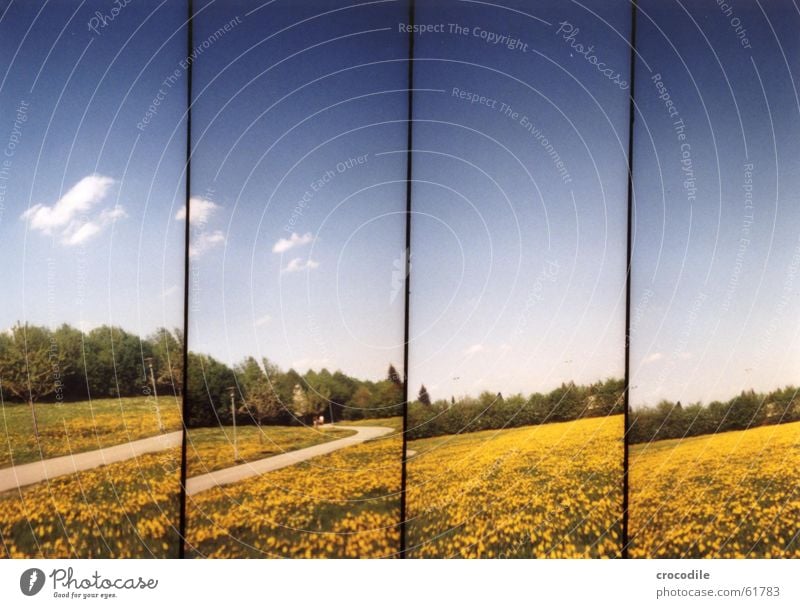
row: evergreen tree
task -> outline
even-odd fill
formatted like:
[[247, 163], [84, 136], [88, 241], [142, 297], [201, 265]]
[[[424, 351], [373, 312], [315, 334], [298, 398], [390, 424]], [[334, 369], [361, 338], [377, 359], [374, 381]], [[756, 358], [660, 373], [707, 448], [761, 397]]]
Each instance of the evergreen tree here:
[[418, 395], [419, 402], [428, 407], [430, 407], [432, 403], [431, 399], [427, 390], [427, 389], [423, 383], [420, 388]]
[[397, 386], [402, 386], [403, 382], [399, 374], [393, 364], [390, 364], [388, 369], [387, 378], [392, 383]]

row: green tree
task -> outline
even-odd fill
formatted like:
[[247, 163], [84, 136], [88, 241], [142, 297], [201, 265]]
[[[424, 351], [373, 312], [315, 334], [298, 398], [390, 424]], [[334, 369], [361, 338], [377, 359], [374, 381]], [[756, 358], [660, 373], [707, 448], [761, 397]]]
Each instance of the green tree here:
[[53, 332], [53, 336], [66, 362], [66, 369], [62, 371], [62, 379], [64, 386], [63, 396], [65, 401], [75, 400], [79, 401], [87, 399], [83, 360], [84, 350], [84, 334], [80, 331], [67, 324], [63, 324]]
[[420, 388], [418, 395], [418, 401], [424, 405], [430, 407], [432, 402], [427, 389], [423, 383]]
[[150, 343], [142, 340], [137, 336], [117, 327], [102, 326], [90, 331], [85, 337], [84, 342], [85, 346], [86, 376], [90, 394], [94, 396], [110, 396], [115, 397], [140, 395], [147, 384], [147, 379], [144, 358], [152, 356]]
[[35, 407], [35, 403], [41, 398], [51, 394], [60, 394], [63, 390], [62, 375], [68, 368], [65, 354], [60, 350], [49, 328], [17, 323], [7, 334], [0, 334], [0, 384], [6, 390], [29, 405], [32, 418], [33, 428], [37, 443], [39, 442], [39, 430]]
[[298, 383], [294, 387], [292, 395], [292, 406], [294, 414], [299, 418], [306, 419], [315, 413], [313, 406], [302, 386]]
[[268, 381], [265, 378], [250, 387], [249, 386], [242, 411], [249, 415], [259, 428], [259, 440], [263, 444], [264, 436], [260, 429], [264, 423], [270, 423], [279, 419], [283, 413], [284, 409], [281, 401]]
[[390, 382], [399, 387], [402, 387], [403, 382], [399, 374], [393, 364], [390, 364], [388, 370], [387, 374], [387, 378]]
[[157, 329], [148, 339], [155, 362], [157, 383], [161, 386], [169, 389], [173, 395], [180, 397], [183, 391], [183, 382], [184, 360], [183, 354], [184, 344], [183, 331], [177, 328], [171, 332], [167, 329], [162, 327]]
[[226, 365], [207, 355], [201, 355], [189, 352], [188, 360], [186, 396], [188, 419], [187, 423], [191, 426], [200, 426], [219, 425], [223, 419], [227, 422], [231, 420], [230, 401], [228, 387], [236, 385], [236, 378], [234, 372]]
[[[331, 392], [329, 387], [325, 386], [321, 386], [308, 391], [307, 395], [308, 405], [308, 413], [312, 415], [318, 415], [329, 410], [331, 407]], [[332, 418], [329, 422], [333, 423]]]
[[354, 407], [363, 411], [372, 407], [373, 403], [373, 398], [372, 394], [366, 386], [360, 386], [355, 392], [352, 398], [352, 403]]
[[238, 385], [241, 386], [246, 394], [260, 384], [266, 382], [267, 378], [265, 374], [254, 357], [247, 357], [242, 362], [235, 366], [234, 371], [236, 375]]

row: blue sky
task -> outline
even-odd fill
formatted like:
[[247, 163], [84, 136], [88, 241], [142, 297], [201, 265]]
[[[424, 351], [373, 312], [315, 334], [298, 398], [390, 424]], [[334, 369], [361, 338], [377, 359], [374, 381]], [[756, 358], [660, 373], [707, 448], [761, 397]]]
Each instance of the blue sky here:
[[[150, 123], [138, 128], [167, 76], [177, 70], [186, 48], [186, 6], [181, 2], [162, 3], [148, 0], [133, 2], [109, 20], [112, 4], [101, 2], [49, 2], [43, 10], [39, 3], [24, 2], [2, 3], [0, 30], [0, 143], [3, 147], [4, 172], [0, 176], [0, 241], [3, 245], [3, 262], [0, 274], [4, 288], [0, 327], [7, 328], [18, 320], [54, 326], [64, 322], [88, 328], [109, 322], [144, 335], [162, 325], [173, 327], [183, 324], [183, 226], [174, 218], [184, 201], [186, 83], [184, 72], [165, 93]], [[96, 13], [106, 14], [104, 27]]]
[[[390, 362], [401, 368], [403, 348], [403, 294], [393, 289], [395, 263], [404, 251], [405, 156], [377, 154], [402, 147], [406, 140], [407, 37], [392, 30], [408, 9], [402, 1], [342, 9], [341, 3], [329, 1], [310, 3], [274, 3], [252, 12], [254, 4], [201, 2], [195, 4], [194, 45], [202, 49], [193, 66], [192, 245], [190, 288], [189, 348], [234, 364], [246, 356], [267, 357], [285, 369], [334, 368], [365, 378], [383, 378]], [[229, 32], [215, 35], [227, 23]]]
[[[790, 2], [769, 3], [763, 14], [758, 6], [738, 3], [727, 14], [714, 3], [687, 5], [686, 13], [675, 3], [646, 0], [640, 4], [636, 96], [639, 113], [634, 134], [635, 224], [634, 270], [632, 279], [633, 335], [631, 350], [632, 405], [653, 404], [663, 398], [685, 402], [730, 398], [746, 387], [764, 390], [798, 382], [798, 305], [797, 256], [800, 233], [800, 169], [797, 164], [800, 121], [796, 84], [800, 46], [797, 35], [800, 18]], [[693, 171], [695, 193], [684, 185], [685, 167]], [[675, 105], [672, 118], [662, 98], [667, 92]], [[747, 43], [737, 37], [736, 26], [746, 29]], [[674, 127], [680, 119], [686, 127], [680, 134]], [[752, 162], [752, 176], [745, 173]]]
[[[541, 7], [542, 23], [513, 11], [492, 10], [465, 3], [418, 3], [417, 24], [463, 22], [494, 32], [515, 32], [529, 43], [525, 56], [479, 37], [436, 33], [416, 39], [415, 94], [411, 328], [411, 386], [426, 382], [435, 398], [490, 388], [504, 392], [546, 390], [570, 379], [587, 382], [622, 374], [624, 314], [625, 146], [627, 139], [627, 93], [571, 48], [558, 23], [572, 24], [580, 43], [597, 45], [602, 61], [626, 74], [629, 13], [621, 2], [603, 9], [602, 20], [581, 10]], [[200, 3], [195, 24], [195, 47], [215, 37], [194, 63], [192, 188], [196, 210], [190, 288], [190, 347], [234, 364], [245, 355], [267, 356], [285, 368], [328, 367], [371, 379], [383, 376], [388, 362], [401, 363], [403, 331], [402, 267], [404, 251], [407, 41], [399, 26], [407, 21], [407, 5], [393, 2], [331, 12], [337, 3], [294, 4], [291, 15], [277, 2], [251, 14], [240, 4]], [[452, 95], [453, 86], [502, 99], [522, 115], [512, 119], [495, 109], [471, 105]], [[526, 115], [547, 133], [569, 171], [560, 173], [544, 144], [529, 133], [521, 116]], [[339, 172], [336, 163], [366, 155], [366, 162]], [[310, 186], [331, 170], [334, 176], [315, 192]], [[231, 32], [214, 36], [227, 22]], [[483, 131], [494, 143], [468, 129]]]
[[[590, 11], [576, 4], [507, 2], [504, 9], [476, 2], [418, 2], [416, 22], [435, 28], [416, 38], [410, 380], [414, 389], [424, 381], [435, 398], [487, 390], [528, 391], [622, 375], [628, 98], [629, 4], [604, 1]], [[397, 1], [356, 7], [331, 1], [308, 3], [197, 2], [194, 31], [193, 208], [190, 346], [233, 364], [250, 353], [302, 370], [324, 366], [375, 379], [402, 361], [407, 55], [407, 4]], [[798, 363], [797, 322], [798, 169], [795, 162], [800, 125], [796, 90], [799, 19], [789, 2], [724, 12], [715, 3], [687, 8], [648, 0], [641, 5], [635, 143], [635, 231], [631, 359], [632, 403], [725, 398], [748, 386], [764, 389], [795, 382]], [[142, 334], [182, 320], [186, 43], [182, 2], [135, 2], [103, 25], [96, 16], [110, 8], [100, 2], [16, 3], [3, 3], [0, 24], [1, 131], [0, 236], [4, 246], [2, 328], [20, 320], [51, 325], [113, 323]], [[694, 191], [687, 191], [681, 164], [681, 143], [689, 146]], [[674, 118], [684, 120], [686, 140], [677, 139]], [[660, 96], [667, 91], [676, 106], [673, 118]], [[752, 208], [742, 186], [752, 179]], [[746, 29], [747, 45], [737, 37], [736, 25]]]
[[[435, 399], [490, 390], [508, 393], [550, 390], [565, 381], [588, 382], [623, 375], [628, 90], [608, 78], [580, 49], [586, 50], [624, 83], [628, 80], [630, 11], [625, 2], [605, 2], [592, 13], [578, 6], [552, 2], [536, 3], [508, 2], [505, 9], [469, 3], [419, 2], [416, 19], [419, 24], [445, 23], [444, 32], [420, 36], [415, 45], [415, 87], [439, 87], [442, 92], [417, 94], [415, 102], [411, 325], [412, 331], [410, 378], [414, 392], [423, 381]], [[452, 22], [470, 30], [450, 28]]]

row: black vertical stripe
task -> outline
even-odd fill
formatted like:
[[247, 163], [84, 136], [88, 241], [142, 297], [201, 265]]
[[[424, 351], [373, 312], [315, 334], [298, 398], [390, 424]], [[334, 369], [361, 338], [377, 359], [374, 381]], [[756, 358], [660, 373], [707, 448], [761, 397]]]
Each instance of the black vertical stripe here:
[[623, 485], [622, 520], [622, 548], [621, 557], [626, 560], [629, 556], [628, 552], [629, 542], [629, 443], [630, 421], [630, 363], [631, 321], [631, 284], [633, 225], [633, 148], [635, 105], [636, 33], [637, 13], [637, 0], [632, 0], [631, 8], [630, 71], [629, 77], [630, 87], [629, 116], [628, 157], [627, 225], [627, 239], [626, 262], [627, 271], [626, 282], [626, 307], [624, 369], [624, 424]]
[[[408, 111], [407, 133], [406, 210], [405, 258], [405, 290], [403, 373], [403, 444], [401, 478], [400, 511], [400, 557], [404, 559], [406, 548], [406, 530], [407, 508], [406, 502], [407, 470], [406, 462], [409, 391], [408, 380], [410, 325], [410, 278], [411, 240], [412, 186], [412, 162], [413, 154], [412, 149], [413, 127], [413, 82], [414, 36], [412, 31], [408, 33]], [[413, 26], [415, 17], [415, 0], [409, 0], [409, 8], [408, 23]]]
[[[187, 443], [186, 421], [188, 417], [187, 395], [188, 379], [188, 344], [189, 328], [188, 324], [189, 298], [189, 288], [190, 202], [191, 180], [191, 120], [192, 92], [192, 78], [193, 62], [190, 62], [186, 71], [187, 75], [186, 145], [185, 198], [185, 205], [186, 213], [184, 231], [185, 244], [184, 255], [184, 277], [183, 348], [182, 409], [183, 429], [181, 457], [180, 480], [179, 543], [178, 558], [182, 560], [185, 556], [186, 512]], [[193, 0], [187, 0], [187, 57], [191, 56], [193, 39]]]

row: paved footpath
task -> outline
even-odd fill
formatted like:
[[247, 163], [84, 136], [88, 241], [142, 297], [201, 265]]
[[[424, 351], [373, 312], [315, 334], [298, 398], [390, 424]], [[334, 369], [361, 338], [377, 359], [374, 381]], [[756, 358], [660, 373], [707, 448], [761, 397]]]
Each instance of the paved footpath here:
[[86, 452], [78, 453], [0, 469], [0, 492], [7, 491], [62, 476], [134, 458], [149, 453], [157, 452], [182, 445], [182, 430], [156, 436]]
[[[142, 455], [180, 446], [182, 441], [182, 431], [176, 431], [161, 435], [87, 452], [52, 458], [26, 464], [0, 469], [0, 493], [59, 477], [134, 458]], [[188, 495], [193, 495], [211, 488], [234, 483], [247, 478], [276, 470], [368, 441], [394, 432], [392, 428], [376, 426], [343, 426], [339, 427], [327, 425], [326, 427], [355, 431], [353, 435], [293, 451], [242, 464], [187, 479], [186, 487]]]
[[392, 428], [376, 426], [332, 426], [327, 424], [325, 428], [332, 428], [357, 431], [354, 435], [281, 454], [255, 461], [223, 469], [187, 479], [186, 488], [187, 495], [194, 495], [214, 487], [230, 484], [254, 476], [273, 471], [322, 455], [328, 454], [341, 449], [359, 444], [394, 432]]

